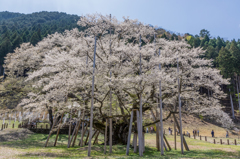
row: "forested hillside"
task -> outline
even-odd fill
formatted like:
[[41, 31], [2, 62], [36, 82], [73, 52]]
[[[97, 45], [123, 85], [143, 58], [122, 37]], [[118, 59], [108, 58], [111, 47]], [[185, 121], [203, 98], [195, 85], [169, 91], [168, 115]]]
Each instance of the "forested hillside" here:
[[70, 15], [65, 13], [55, 12], [40, 12], [29, 14], [25, 14], [15, 13], [4, 11], [6, 12], [0, 12], [0, 73], [2, 76], [3, 70], [2, 65], [4, 61], [4, 57], [5, 57], [7, 53], [10, 53], [23, 42], [29, 42], [34, 45], [48, 35], [57, 32], [63, 33], [66, 29], [69, 30], [75, 28], [83, 29], [77, 25], [77, 21], [78, 21], [80, 17], [76, 15]]

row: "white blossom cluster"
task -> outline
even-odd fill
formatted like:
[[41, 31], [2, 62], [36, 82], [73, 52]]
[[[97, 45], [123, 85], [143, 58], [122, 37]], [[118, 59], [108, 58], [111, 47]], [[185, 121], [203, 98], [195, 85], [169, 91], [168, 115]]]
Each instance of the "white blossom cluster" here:
[[[180, 77], [180, 88], [183, 112], [211, 116], [226, 126], [232, 125], [232, 120], [221, 109], [219, 99], [225, 96], [219, 86], [222, 84], [229, 84], [227, 80], [222, 78], [218, 70], [211, 68], [212, 61], [200, 58], [204, 51], [199, 48], [192, 48], [184, 41], [169, 41], [162, 39], [153, 39], [155, 33], [155, 29], [136, 20], [132, 20], [124, 17], [123, 21], [119, 21], [114, 17], [105, 16], [97, 14], [81, 17], [78, 24], [87, 28], [81, 32], [76, 29], [70, 31], [66, 31], [62, 34], [56, 33], [45, 38], [35, 46], [25, 43], [12, 54], [8, 54], [5, 61], [6, 74], [9, 76], [24, 75], [28, 71], [28, 76], [26, 82], [30, 81], [34, 83], [33, 87], [39, 91], [29, 93], [27, 98], [18, 105], [39, 112], [47, 106], [54, 108], [58, 112], [70, 112], [71, 109], [77, 109], [84, 108], [88, 111], [90, 106], [89, 101], [91, 97], [91, 87], [94, 46], [94, 38], [97, 37], [96, 55], [96, 59], [94, 103], [94, 116], [100, 120], [103, 116], [107, 114], [109, 107], [108, 103], [109, 101], [108, 96], [110, 87], [119, 104], [119, 114], [125, 115], [129, 115], [130, 109], [139, 107], [139, 96], [142, 92], [143, 102], [143, 110], [157, 107], [158, 88], [159, 80], [162, 82], [162, 96], [164, 105], [164, 111], [174, 112], [174, 107], [178, 101], [178, 91], [177, 78]], [[208, 98], [206, 94], [200, 94], [200, 87], [211, 90], [214, 93]], [[76, 108], [70, 108], [67, 106], [72, 105], [72, 101], [76, 101], [81, 105]], [[177, 58], [178, 58], [180, 69], [179, 73], [177, 73]], [[140, 60], [141, 53], [141, 66], [142, 72], [139, 76]], [[161, 63], [161, 72], [157, 67]], [[111, 69], [112, 74], [111, 79], [109, 75]], [[139, 43], [139, 38], [141, 34], [141, 43]], [[159, 57], [159, 48], [161, 53]]]

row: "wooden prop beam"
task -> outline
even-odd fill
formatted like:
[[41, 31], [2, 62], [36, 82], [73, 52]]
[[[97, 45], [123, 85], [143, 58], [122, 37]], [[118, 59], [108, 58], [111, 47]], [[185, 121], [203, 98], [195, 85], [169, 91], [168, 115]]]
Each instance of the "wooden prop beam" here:
[[171, 151], [171, 147], [166, 138], [164, 134], [163, 137], [170, 151]]
[[71, 132], [71, 128], [72, 122], [71, 124], [72, 115], [72, 111], [71, 109], [70, 120], [69, 128], [68, 139], [68, 147], [69, 149], [70, 141]]
[[138, 134], [139, 141], [138, 145], [139, 147], [139, 156], [143, 156], [143, 148], [142, 141], [141, 138], [142, 140], [141, 135], [141, 131], [140, 133], [141, 129], [140, 127], [141, 127], [140, 117], [138, 109], [137, 111], [137, 120]]
[[97, 143], [98, 137], [100, 133], [100, 131], [98, 131], [94, 141], [93, 144], [93, 145]]
[[79, 122], [78, 122], [74, 129], [73, 133], [72, 131], [72, 136], [68, 144], [68, 148], [70, 148], [70, 146], [74, 137], [76, 133], [78, 128]]
[[85, 145], [86, 145], [89, 137], [90, 132], [89, 130], [85, 141]]
[[[87, 144], [88, 138], [90, 134], [88, 132], [88, 136], [85, 142], [85, 146]], [[96, 134], [98, 131], [95, 131], [91, 138], [93, 138]], [[89, 141], [90, 143], [90, 140]]]
[[96, 42], [97, 40], [95, 35], [95, 39], [94, 52], [93, 68], [93, 72], [92, 85], [91, 99], [91, 103], [90, 118], [90, 130], [89, 128], [90, 135], [88, 149], [88, 157], [92, 156], [91, 155], [91, 145], [92, 135], [93, 119], [93, 112], [94, 96], [94, 83], [95, 71], [95, 67], [96, 51]]
[[105, 133], [104, 140], [104, 154], [106, 154], [106, 150], [107, 136], [107, 131], [108, 123], [108, 119], [106, 119]]
[[52, 133], [53, 127], [55, 126], [57, 119], [57, 117], [55, 117], [52, 127], [50, 131], [47, 139], [45, 145], [46, 148], [48, 143], [48, 142]]
[[80, 118], [80, 122], [79, 120], [77, 131], [75, 135], [74, 140], [72, 144], [72, 147], [74, 147], [75, 143], [78, 133], [79, 130], [82, 122], [84, 119], [85, 113], [85, 109], [83, 112], [83, 116], [82, 121]]
[[[189, 151], [189, 148], [185, 139], [183, 135], [183, 143], [186, 150]], [[180, 127], [177, 121], [175, 114], [173, 114], [174, 119], [174, 123], [175, 122], [178, 129], [180, 132]]]
[[137, 151], [137, 133], [134, 133], [133, 143], [134, 149], [134, 153], [138, 152]]
[[[56, 137], [54, 144], [55, 147], [58, 139], [58, 138], [60, 130], [60, 126], [59, 126]], [[64, 113], [62, 113], [60, 121], [60, 125], [62, 122], [62, 120]]]
[[[84, 122], [83, 124], [81, 138], [80, 143], [79, 141], [79, 146], [82, 147], [83, 145], [83, 139], [86, 132], [89, 124], [87, 123], [85, 130], [84, 129]], [[84, 130], [84, 131], [83, 132], [83, 130]]]
[[127, 144], [126, 155], [129, 155], [129, 151], [131, 136], [132, 127], [133, 115], [133, 111], [131, 112], [130, 123], [129, 130]]

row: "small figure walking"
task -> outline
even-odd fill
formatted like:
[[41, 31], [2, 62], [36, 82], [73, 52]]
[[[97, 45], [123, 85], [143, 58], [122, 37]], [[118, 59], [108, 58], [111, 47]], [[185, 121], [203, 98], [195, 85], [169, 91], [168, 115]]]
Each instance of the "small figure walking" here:
[[146, 131], [148, 134], [148, 128], [147, 126]]
[[226, 132], [226, 138], [230, 137], [229, 136], [229, 134], [227, 130]]
[[151, 127], [151, 133], [153, 133], [153, 127]]
[[168, 131], [169, 129], [169, 135], [171, 135], [171, 128], [169, 126]]
[[211, 133], [212, 137], [214, 137], [214, 131], [213, 129]]
[[197, 133], [199, 137], [199, 130], [197, 130]]

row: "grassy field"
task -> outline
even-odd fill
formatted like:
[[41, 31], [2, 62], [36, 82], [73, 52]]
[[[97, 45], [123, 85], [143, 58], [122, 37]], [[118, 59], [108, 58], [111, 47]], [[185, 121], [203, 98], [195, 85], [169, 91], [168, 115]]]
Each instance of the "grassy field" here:
[[[56, 148], [53, 145], [56, 135], [52, 135], [49, 141], [48, 147], [44, 148], [44, 145], [48, 135], [44, 134], [32, 134], [26, 138], [18, 140], [6, 141], [0, 141], [0, 158], [87, 158], [87, 145], [83, 147], [77, 146], [73, 148], [67, 148], [68, 135], [60, 135]], [[177, 142], [177, 150], [167, 151], [164, 156], [160, 156], [160, 152], [156, 148], [156, 134], [146, 134], [145, 138], [146, 144], [146, 151], [143, 158], [236, 158], [240, 157], [240, 146], [230, 145], [225, 145], [215, 144], [190, 138], [186, 138], [190, 151], [185, 151], [185, 155], [181, 155], [180, 148], [180, 139], [178, 135]], [[103, 151], [104, 149], [103, 141], [103, 137], [101, 134], [99, 137], [99, 144], [92, 146], [91, 158], [139, 158], [138, 153], [133, 153], [133, 149], [130, 150], [129, 156], [125, 156], [126, 149], [126, 145], [113, 145], [113, 153], [104, 155]], [[21, 129], [6, 129], [0, 132], [0, 140], [2, 135], [14, 132], [21, 133]], [[169, 135], [166, 135], [167, 138], [172, 148], [173, 148], [173, 136]], [[78, 144], [80, 137], [78, 137], [77, 144]]]

